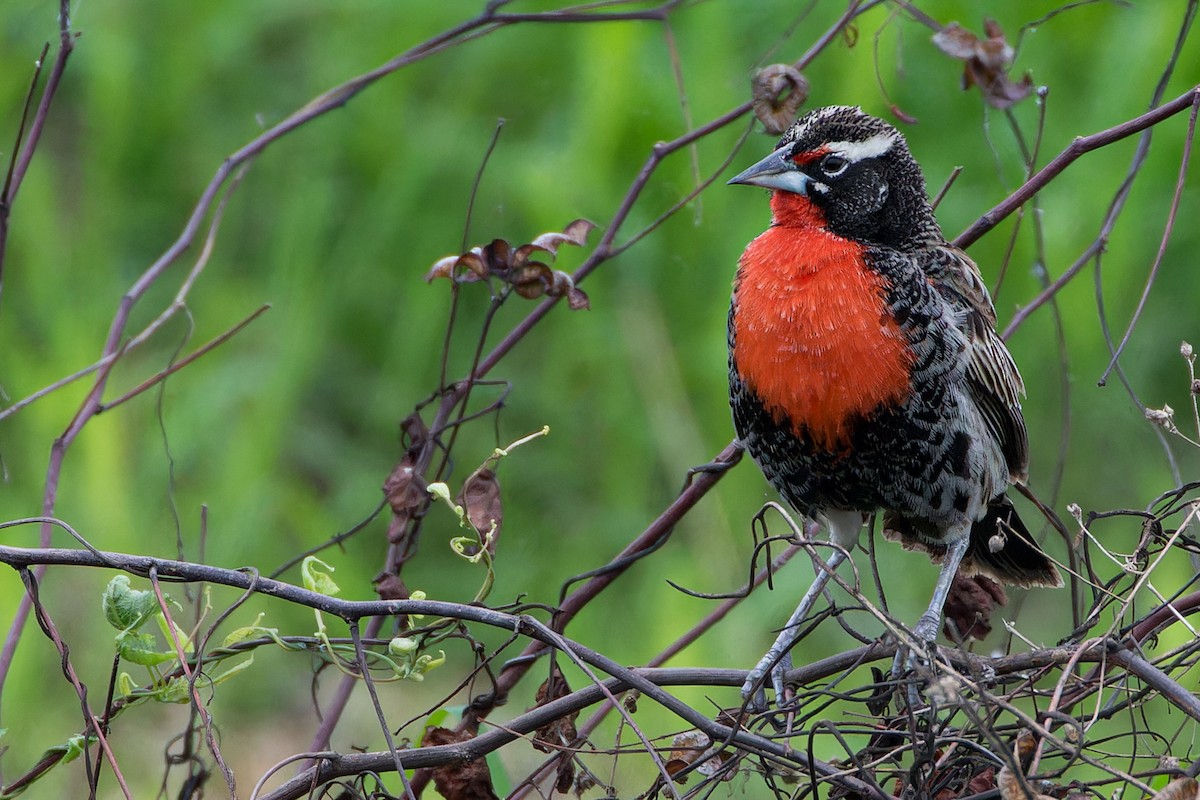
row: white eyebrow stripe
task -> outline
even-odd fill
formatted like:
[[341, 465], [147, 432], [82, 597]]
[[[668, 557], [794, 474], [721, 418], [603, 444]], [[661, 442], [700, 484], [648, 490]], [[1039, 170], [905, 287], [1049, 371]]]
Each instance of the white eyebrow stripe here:
[[864, 141], [858, 142], [832, 142], [825, 145], [825, 149], [844, 158], [851, 163], [856, 163], [865, 159], [881, 156], [891, 150], [896, 140], [896, 133], [885, 132], [873, 136]]

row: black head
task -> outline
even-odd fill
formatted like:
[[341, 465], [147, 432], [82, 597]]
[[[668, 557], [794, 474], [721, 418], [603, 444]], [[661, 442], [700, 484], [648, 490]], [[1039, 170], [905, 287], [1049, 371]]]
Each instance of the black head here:
[[799, 119], [785, 133], [773, 153], [728, 182], [746, 184], [807, 196], [823, 213], [829, 229], [836, 234], [855, 240], [904, 248], [943, 239], [927, 198], [924, 178], [902, 135], [893, 126], [854, 107], [834, 106], [814, 110]]

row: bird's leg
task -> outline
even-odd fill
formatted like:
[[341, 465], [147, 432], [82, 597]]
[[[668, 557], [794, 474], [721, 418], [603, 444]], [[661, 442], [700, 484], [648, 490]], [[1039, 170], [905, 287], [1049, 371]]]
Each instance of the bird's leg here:
[[795, 643], [800, 624], [808, 614], [817, 597], [821, 594], [833, 572], [847, 556], [846, 550], [836, 545], [806, 593], [771, 647], [749, 674], [742, 688], [742, 698], [749, 701], [760, 689], [765, 676], [770, 673], [778, 704], [784, 696], [784, 676], [790, 666], [788, 655]]
[[[942, 622], [944, 606], [959, 566], [969, 546], [969, 535], [964, 535], [954, 540], [947, 548], [928, 608], [919, 619], [914, 629], [915, 635], [927, 645], [935, 641]], [[898, 677], [902, 672], [915, 666], [916, 651], [910, 651], [906, 654], [903, 648], [897, 652], [892, 669], [893, 677]]]

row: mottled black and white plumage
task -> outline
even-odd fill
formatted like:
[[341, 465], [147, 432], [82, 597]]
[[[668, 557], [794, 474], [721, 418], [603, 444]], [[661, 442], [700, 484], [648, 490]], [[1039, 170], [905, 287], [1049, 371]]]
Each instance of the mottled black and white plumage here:
[[[896, 128], [855, 108], [838, 106], [816, 110], [797, 121], [770, 155], [729, 182], [772, 188], [773, 226], [748, 246], [740, 261], [729, 318], [730, 399], [737, 436], [773, 486], [800, 512], [823, 522], [840, 548], [854, 546], [867, 513], [884, 510], [885, 533], [908, 546], [927, 550], [945, 565], [929, 610], [916, 628], [929, 641], [936, 636], [949, 583], [958, 568], [1022, 586], [1062, 584], [1054, 565], [1034, 544], [1004, 493], [1011, 483], [1026, 480], [1029, 447], [1019, 401], [1025, 387], [1012, 358], [995, 330], [995, 311], [976, 264], [964, 253], [946, 242], [927, 199], [924, 177]], [[786, 629], [745, 686], [747, 694], [792, 645]], [[820, 577], [788, 625], [795, 627], [825, 582]], [[844, 556], [836, 549], [827, 568], [835, 568]]]

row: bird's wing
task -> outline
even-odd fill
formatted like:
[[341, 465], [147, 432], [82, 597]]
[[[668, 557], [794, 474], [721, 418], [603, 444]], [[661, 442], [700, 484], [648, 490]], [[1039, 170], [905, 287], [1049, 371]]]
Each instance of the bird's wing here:
[[1027, 476], [1029, 454], [1027, 433], [1020, 406], [1020, 398], [1025, 392], [1023, 381], [1011, 355], [996, 331], [996, 313], [986, 286], [975, 263], [961, 250], [947, 245], [931, 249], [920, 257], [922, 269], [942, 296], [953, 309], [968, 343], [968, 362], [966, 375], [970, 394], [993, 436], [999, 444], [1013, 481], [1024, 482]]

